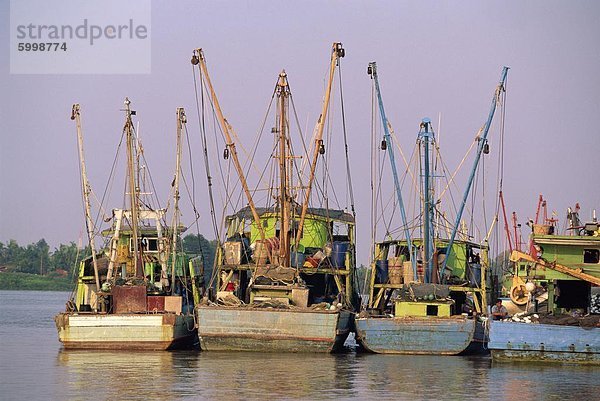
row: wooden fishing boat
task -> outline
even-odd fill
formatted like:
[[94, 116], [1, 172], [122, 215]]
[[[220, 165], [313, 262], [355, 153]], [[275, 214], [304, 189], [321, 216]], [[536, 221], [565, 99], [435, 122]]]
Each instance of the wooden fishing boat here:
[[225, 218], [225, 239], [218, 250], [214, 275], [215, 291], [196, 310], [200, 343], [202, 351], [251, 351], [330, 352], [340, 349], [352, 329], [354, 314], [353, 283], [355, 263], [355, 251], [354, 214], [340, 209], [310, 206], [317, 162], [325, 153], [323, 132], [329, 105], [329, 98], [335, 69], [344, 52], [340, 43], [333, 43], [328, 84], [322, 111], [316, 130], [311, 155], [305, 155], [310, 162], [309, 180], [303, 183], [292, 181], [301, 175], [296, 164], [298, 157], [293, 155], [288, 114], [291, 94], [285, 71], [279, 75], [274, 95], [277, 101], [276, 125], [272, 130], [275, 143], [271, 157], [276, 166], [270, 191], [273, 195], [264, 207], [257, 207], [239, 162], [230, 126], [223, 117], [208, 75], [202, 50], [196, 49], [192, 63], [200, 66], [201, 79], [205, 81], [227, 141], [226, 156], [231, 157], [249, 204]]
[[[454, 355], [485, 352], [486, 339], [482, 316], [487, 310], [486, 273], [488, 266], [488, 252], [487, 237], [479, 243], [468, 240], [468, 236], [457, 237], [461, 222], [461, 218], [480, 157], [487, 143], [487, 135], [496, 107], [497, 99], [503, 91], [507, 68], [503, 69], [501, 79], [494, 96], [488, 120], [482, 130], [472, 171], [454, 225], [449, 227], [445, 223], [448, 218], [439, 216], [439, 205], [442, 199], [434, 199], [434, 151], [438, 150], [437, 140], [429, 119], [422, 120], [417, 141], [420, 170], [412, 176], [420, 177], [419, 192], [420, 214], [417, 219], [418, 235], [413, 235], [406, 216], [399, 175], [396, 169], [390, 125], [385, 114], [375, 63], [370, 63], [368, 72], [372, 79], [379, 106], [384, 135], [381, 147], [391, 165], [397, 204], [401, 214], [403, 227], [400, 238], [393, 239], [388, 226], [385, 240], [374, 243], [370, 279], [368, 286], [368, 301], [356, 319], [356, 339], [366, 350], [377, 353]], [[447, 237], [441, 237], [447, 229]]]
[[[80, 263], [76, 287], [67, 304], [66, 311], [58, 314], [55, 319], [59, 340], [66, 349], [133, 349], [160, 350], [189, 347], [198, 342], [192, 307], [199, 301], [202, 290], [202, 261], [198, 258], [191, 258], [181, 251], [180, 233], [186, 229], [179, 225], [178, 192], [181, 128], [185, 121], [184, 109], [177, 109], [178, 127], [178, 163], [174, 187], [174, 217], [172, 226], [165, 225], [166, 209], [140, 207], [142, 191], [138, 175], [139, 169], [136, 162], [142, 156], [134, 146], [135, 134], [131, 116], [135, 114], [130, 108], [130, 102], [126, 98], [126, 120], [124, 130], [127, 146], [129, 208], [112, 210], [112, 227], [102, 233], [107, 241], [107, 246], [100, 251], [96, 251], [94, 238], [96, 233], [92, 219], [89, 198], [90, 189], [85, 170], [79, 105], [74, 105], [72, 118], [76, 120], [80, 155], [83, 191], [89, 242], [92, 254]], [[151, 205], [146, 199], [143, 205]]]
[[596, 219], [589, 223], [580, 224], [577, 208], [569, 212], [569, 232], [573, 235], [557, 235], [553, 224], [532, 224], [532, 251], [528, 254], [516, 250], [510, 255], [515, 268], [511, 278], [510, 300], [525, 311], [518, 317], [504, 321], [491, 321], [489, 328], [489, 347], [494, 361], [503, 362], [519, 361], [532, 362], [552, 362], [600, 365], [600, 314], [591, 302], [596, 299], [600, 282], [600, 229]]

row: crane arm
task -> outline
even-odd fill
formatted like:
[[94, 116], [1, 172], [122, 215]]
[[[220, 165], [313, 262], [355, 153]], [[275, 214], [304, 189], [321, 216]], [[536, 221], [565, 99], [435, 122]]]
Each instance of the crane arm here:
[[232, 138], [231, 131], [231, 126], [224, 117], [211, 81], [208, 71], [205, 58], [202, 49], [198, 48], [194, 52], [192, 59], [192, 64], [199, 64], [201, 72], [205, 76], [207, 85], [217, 114], [218, 120], [226, 140], [226, 145], [230, 151], [234, 164], [237, 173], [248, 202], [250, 209], [261, 239], [263, 242], [265, 239], [265, 234], [255, 205], [244, 174], [237, 152], [235, 143]]
[[315, 175], [315, 171], [320, 149], [320, 144], [322, 140], [325, 123], [329, 107], [331, 91], [336, 67], [339, 59], [345, 56], [345, 51], [340, 42], [334, 42], [332, 46], [332, 51], [331, 55], [328, 82], [322, 107], [322, 111], [318, 119], [310, 168], [310, 174], [302, 207], [295, 240], [297, 246], [302, 236], [302, 232], [310, 198]]

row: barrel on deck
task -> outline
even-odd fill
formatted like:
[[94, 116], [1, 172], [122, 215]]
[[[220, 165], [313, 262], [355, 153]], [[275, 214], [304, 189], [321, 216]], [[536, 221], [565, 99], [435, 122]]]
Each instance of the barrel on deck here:
[[305, 255], [304, 253], [296, 252], [293, 251], [290, 253], [290, 257], [291, 261], [290, 262], [292, 267], [300, 268], [304, 266], [305, 260]]
[[252, 257], [253, 261], [258, 265], [266, 265], [269, 253], [268, 245], [264, 242], [260, 241], [256, 241], [255, 246], [255, 248]]
[[380, 284], [382, 284], [387, 283], [388, 279], [388, 260], [377, 260], [376, 263], [376, 272], [375, 283]]
[[403, 283], [403, 263], [404, 257], [393, 257], [388, 260], [388, 270], [389, 282], [394, 285], [398, 285]]
[[405, 261], [403, 264], [403, 282], [406, 284], [416, 281], [414, 279], [414, 275], [412, 267], [412, 263], [409, 261]]
[[468, 277], [470, 285], [474, 287], [478, 287], [481, 286], [481, 265], [479, 264], [470, 264], [469, 266], [468, 273], [469, 271]]
[[346, 254], [348, 250], [349, 246], [349, 242], [334, 242], [331, 256], [331, 260], [333, 267], [339, 267], [337, 268], [345, 267]]

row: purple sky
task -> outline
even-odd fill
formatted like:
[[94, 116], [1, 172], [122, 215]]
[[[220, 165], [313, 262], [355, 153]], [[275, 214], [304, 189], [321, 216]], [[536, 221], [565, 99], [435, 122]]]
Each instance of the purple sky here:
[[[44, 238], [53, 246], [78, 239], [84, 227], [80, 194], [75, 128], [69, 117], [72, 103], [81, 103], [89, 177], [96, 192], [102, 193], [122, 127], [122, 101], [128, 95], [138, 113], [146, 155], [163, 203], [172, 177], [174, 158], [175, 107], [184, 106], [188, 113], [199, 193], [206, 193], [189, 59], [193, 48], [203, 47], [223, 110], [246, 146], [250, 146], [261, 123], [279, 70], [286, 68], [302, 124], [308, 122], [311, 132], [321, 107], [323, 82], [332, 41], [342, 41], [347, 53], [343, 60], [344, 92], [354, 183], [366, 183], [369, 178], [369, 136], [371, 83], [365, 71], [369, 61], [377, 61], [387, 113], [401, 142], [412, 148], [421, 118], [429, 115], [437, 125], [437, 115], [442, 114], [442, 143], [447, 164], [453, 170], [487, 116], [492, 95], [503, 65], [509, 65], [504, 186], [508, 211], [516, 210], [522, 221], [534, 215], [538, 194], [543, 193], [562, 222], [566, 208], [580, 201], [583, 220], [589, 219], [592, 209], [600, 206], [600, 187], [596, 176], [600, 168], [600, 138], [595, 120], [600, 114], [600, 3], [596, 1], [295, 1], [239, 1], [235, 2], [159, 1], [152, 2], [152, 73], [148, 75], [10, 75], [8, 55], [9, 3], [5, 0], [0, 3], [0, 33], [3, 56], [0, 66], [0, 242], [14, 239], [23, 245]], [[359, 230], [359, 263], [368, 259], [370, 194], [362, 184], [356, 195]], [[204, 235], [212, 238], [206, 197], [198, 196]], [[183, 223], [194, 218], [184, 207]]]

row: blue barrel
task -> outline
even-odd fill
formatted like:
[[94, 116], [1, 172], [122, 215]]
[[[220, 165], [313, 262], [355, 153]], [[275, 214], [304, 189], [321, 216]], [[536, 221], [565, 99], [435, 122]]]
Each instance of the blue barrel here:
[[303, 267], [305, 260], [305, 255], [304, 253], [296, 252], [292, 251], [290, 254], [291, 264], [292, 267], [300, 268]]
[[332, 249], [331, 260], [333, 267], [337, 267], [340, 268], [345, 267], [345, 262], [346, 256], [349, 246], [349, 242], [334, 242]]
[[375, 283], [378, 284], [383, 284], [387, 282], [388, 280], [388, 260], [377, 260], [376, 263], [376, 272]]
[[470, 285], [473, 287], [480, 287], [481, 285], [481, 265], [479, 264], [470, 264], [469, 267], [469, 273], [468, 277]]

